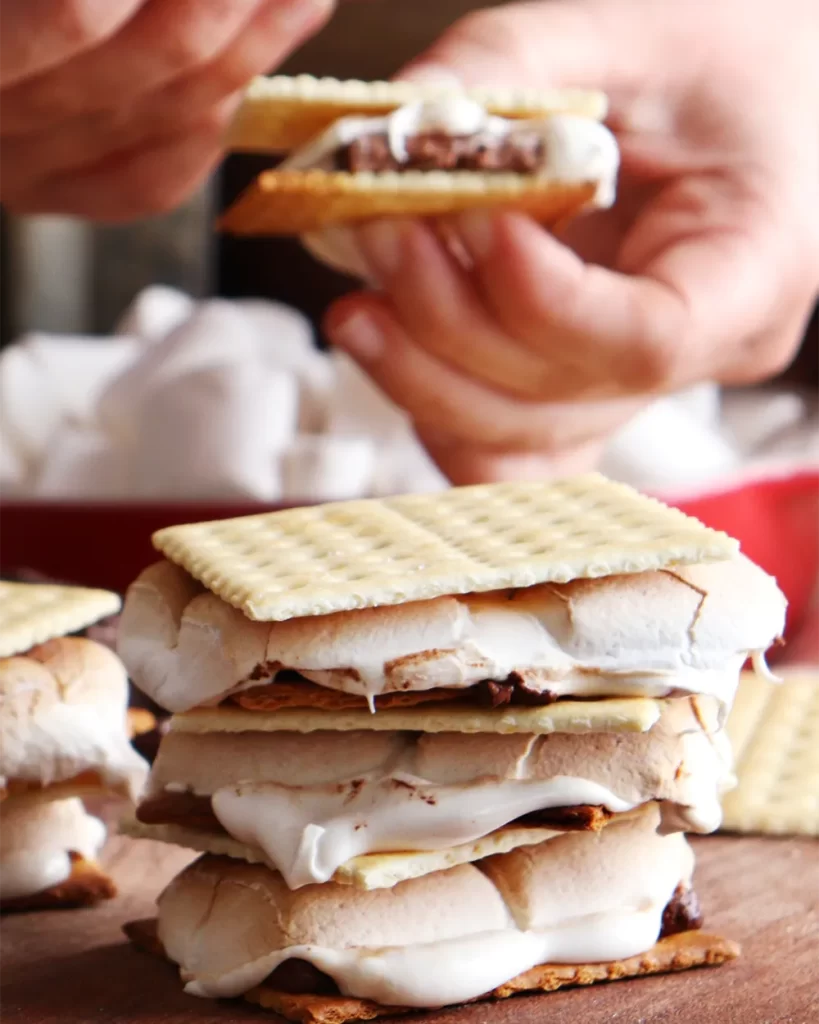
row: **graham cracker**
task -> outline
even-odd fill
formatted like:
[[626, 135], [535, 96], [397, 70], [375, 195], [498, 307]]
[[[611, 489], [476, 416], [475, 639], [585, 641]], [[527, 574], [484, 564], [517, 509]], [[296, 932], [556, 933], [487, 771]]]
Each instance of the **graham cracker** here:
[[342, 172], [316, 170], [272, 170], [261, 173], [219, 219], [218, 229], [233, 235], [298, 235], [318, 231], [325, 227], [382, 217], [435, 217], [475, 209], [513, 210], [527, 213], [543, 224], [552, 225], [594, 204], [601, 187], [600, 181], [562, 182], [543, 176], [461, 171]]
[[[736, 943], [718, 936], [696, 931], [676, 933], [660, 940], [647, 952], [630, 958], [604, 963], [563, 965], [548, 964], [535, 967], [471, 1002], [503, 999], [521, 993], [551, 992], [565, 987], [582, 986], [643, 976], [687, 970], [703, 966], [717, 966], [738, 958], [740, 950]], [[319, 996], [286, 993], [263, 984], [244, 994], [244, 999], [265, 1009], [273, 1011], [298, 1024], [342, 1024], [416, 1012], [417, 1008], [383, 1006], [372, 1001], [343, 996]], [[158, 937], [155, 920], [140, 920], [124, 925], [125, 934], [139, 949], [157, 956], [166, 956]]]
[[89, 769], [65, 780], [45, 784], [31, 780], [17, 779], [7, 779], [4, 785], [0, 786], [0, 802], [11, 797], [16, 801], [32, 803], [75, 797], [98, 796], [110, 791], [103, 776], [97, 770]]
[[[226, 148], [238, 151], [289, 151], [308, 142], [342, 117], [353, 115], [377, 117], [409, 103], [437, 98], [452, 92], [452, 87], [445, 84], [349, 80], [343, 81], [328, 77], [316, 78], [308, 75], [257, 77], [249, 85], [227, 134]], [[491, 114], [511, 118], [531, 118], [554, 113], [570, 113], [601, 120], [606, 116], [608, 103], [604, 94], [594, 90], [473, 87], [465, 90], [466, 96], [482, 104]]]
[[144, 734], [153, 731], [157, 726], [157, 721], [155, 716], [149, 710], [135, 707], [127, 709], [127, 717], [126, 721], [129, 738], [133, 739]]
[[70, 856], [72, 864], [71, 874], [64, 881], [33, 895], [0, 901], [0, 909], [3, 913], [36, 910], [65, 909], [89, 906], [116, 896], [117, 890], [115, 884], [96, 862], [85, 858], [79, 854], [72, 852]]
[[[313, 684], [305, 680], [293, 681], [281, 681], [277, 678], [275, 683], [257, 686], [234, 694], [230, 699], [243, 709], [255, 711], [274, 711], [286, 708], [319, 708], [332, 711], [356, 709], [369, 710], [366, 697]], [[373, 699], [378, 710], [400, 707], [409, 707], [428, 703], [474, 701], [474, 695], [469, 688], [454, 689], [436, 688], [422, 691], [395, 691], [376, 695]]]
[[804, 670], [785, 675], [782, 684], [772, 683], [752, 673], [743, 673], [733, 708], [725, 726], [734, 751], [737, 786], [723, 797], [723, 817], [722, 830], [747, 833], [819, 836], [819, 671]]
[[659, 719], [667, 700], [650, 698], [615, 698], [595, 701], [562, 700], [548, 705], [535, 707], [510, 705], [489, 709], [440, 704], [385, 710], [372, 713], [366, 710], [332, 711], [308, 708], [291, 708], [268, 712], [235, 707], [199, 708], [173, 715], [169, 727], [171, 731], [195, 733], [216, 732], [274, 732], [285, 731], [306, 733], [323, 730], [352, 731], [356, 730], [479, 733], [523, 733], [535, 735], [557, 732], [647, 732]]
[[[332, 881], [365, 890], [393, 887], [400, 882], [466, 863], [471, 863], [491, 855], [507, 853], [514, 849], [547, 841], [566, 829], [536, 827], [508, 826], [472, 842], [440, 850], [369, 854], [358, 856], [347, 861], [333, 875]], [[130, 817], [120, 823], [119, 832], [133, 838], [153, 840], [177, 845], [197, 852], [230, 857], [252, 863], [266, 863], [262, 849], [241, 842], [229, 836], [172, 824], [149, 825]], [[595, 821], [592, 830], [596, 831], [605, 826], [610, 819], [601, 814], [599, 822]]]
[[25, 652], [37, 644], [81, 630], [103, 618], [119, 611], [122, 600], [114, 593], [103, 590], [47, 584], [35, 584], [0, 581], [0, 657], [7, 657]]
[[421, 600], [440, 596], [645, 571], [728, 558], [738, 552], [738, 542], [655, 500], [595, 473], [551, 482], [517, 482], [454, 488], [440, 493], [334, 503], [213, 522], [170, 527], [153, 534], [154, 547], [252, 620], [270, 621]]

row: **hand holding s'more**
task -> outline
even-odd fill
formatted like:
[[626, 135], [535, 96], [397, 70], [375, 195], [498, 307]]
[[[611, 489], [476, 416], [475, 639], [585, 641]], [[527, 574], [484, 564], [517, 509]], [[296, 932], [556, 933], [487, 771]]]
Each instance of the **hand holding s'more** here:
[[240, 997], [306, 1024], [348, 1021], [732, 961], [737, 944], [705, 931], [693, 880], [694, 859], [683, 832], [710, 833], [720, 825], [720, 797], [733, 783], [731, 753], [724, 724], [747, 658], [765, 675], [765, 652], [784, 629], [785, 601], [774, 580], [744, 557], [730, 538], [623, 486], [592, 474], [551, 484], [519, 483], [456, 489], [440, 494], [334, 504], [160, 530], [153, 541], [164, 558], [146, 570], [128, 590], [118, 648], [135, 682], [174, 714], [128, 833], [188, 847], [202, 855], [160, 894], [157, 920], [136, 922], [126, 929], [135, 942], [176, 962], [188, 993], [209, 997]]
[[107, 835], [103, 822], [86, 812], [82, 798], [111, 796], [135, 802], [147, 777], [148, 765], [129, 745], [128, 680], [121, 662], [106, 646], [73, 634], [120, 610], [120, 597], [107, 591], [44, 584], [0, 582], [0, 908], [4, 911], [91, 905], [116, 894], [115, 885], [96, 860]]

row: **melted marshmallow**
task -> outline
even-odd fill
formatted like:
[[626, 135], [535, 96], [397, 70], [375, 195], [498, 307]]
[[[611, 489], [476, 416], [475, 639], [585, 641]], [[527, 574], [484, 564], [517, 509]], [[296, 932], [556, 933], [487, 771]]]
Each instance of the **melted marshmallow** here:
[[336, 153], [358, 139], [370, 135], [386, 135], [392, 157], [399, 162], [407, 158], [407, 140], [420, 134], [441, 133], [452, 136], [484, 136], [494, 140], [507, 138], [513, 140], [516, 135], [539, 136], [543, 143], [543, 164], [533, 175], [564, 183], [598, 181], [599, 185], [593, 205], [606, 206], [613, 202], [619, 155], [615, 138], [605, 126], [591, 118], [567, 114], [555, 114], [533, 119], [509, 119], [489, 114], [482, 105], [457, 92], [442, 97], [408, 104], [380, 117], [346, 117], [337, 121], [321, 135], [286, 159], [280, 169], [297, 170], [315, 169], [332, 170]]
[[76, 798], [63, 800], [22, 802], [12, 798], [3, 803], [0, 833], [0, 899], [7, 900], [29, 896], [43, 891], [62, 882], [70, 876], [72, 868], [69, 852], [74, 852], [89, 860], [95, 860], [105, 841], [106, 829], [100, 820], [86, 813], [82, 802]]
[[[675, 692], [708, 694], [727, 704], [733, 699], [746, 652], [686, 652], [680, 643], [655, 652], [631, 652], [616, 648], [608, 655], [583, 656], [583, 651], [566, 650], [555, 609], [564, 610], [550, 591], [539, 589], [539, 595], [511, 602], [502, 595], [473, 595], [356, 612], [357, 620], [327, 616], [313, 624], [309, 644], [301, 632], [292, 637], [287, 622], [273, 630], [267, 645], [266, 659], [295, 670], [319, 685], [367, 696], [403, 689], [464, 688], [486, 679], [504, 680], [514, 671], [526, 675], [529, 687], [561, 696], [601, 697], [614, 696], [663, 697]], [[259, 685], [257, 680], [242, 685]]]
[[[614, 202], [619, 158], [616, 140], [605, 127], [593, 119], [563, 114], [540, 119], [514, 120], [491, 115], [479, 104], [455, 92], [445, 97], [406, 105], [383, 117], [351, 117], [341, 119], [315, 140], [289, 157], [282, 165], [282, 169], [333, 169], [335, 152], [367, 134], [386, 135], [392, 156], [399, 162], [407, 158], [407, 138], [422, 133], [439, 131], [452, 136], [481, 135], [495, 140], [519, 133], [540, 136], [544, 145], [544, 161], [540, 170], [533, 175], [567, 183], [598, 180], [598, 190], [589, 205], [606, 208]], [[355, 230], [343, 225], [335, 225], [303, 236], [303, 243], [319, 260], [340, 271], [367, 280], [370, 272], [358, 245]]]
[[192, 864], [159, 898], [159, 936], [169, 957], [177, 962], [190, 991], [200, 995], [235, 996], [260, 983], [279, 964], [291, 958], [307, 960], [333, 977], [343, 993], [390, 1005], [437, 1006], [477, 997], [540, 962], [598, 962], [636, 955], [652, 947], [660, 931], [663, 911], [678, 884], [689, 885], [694, 857], [683, 835], [658, 836], [656, 807], [634, 816], [617, 819], [599, 833], [569, 833], [526, 850], [489, 858], [479, 868], [465, 865], [399, 884], [394, 888], [358, 893], [332, 882], [289, 893], [282, 878], [263, 867], [206, 857]]
[[335, 950], [311, 945], [291, 946], [217, 978], [198, 978], [193, 971], [182, 970], [187, 994], [215, 998], [236, 996], [261, 983], [268, 974], [288, 958], [304, 959], [333, 978], [344, 995], [373, 1000], [384, 1005], [434, 1008], [466, 1001], [484, 994], [541, 963], [584, 963], [624, 959], [648, 950], [657, 940], [666, 899], [642, 907], [585, 917], [546, 931], [519, 931], [515, 929], [471, 935], [443, 941], [399, 947]]
[[213, 811], [227, 832], [238, 840], [261, 850], [272, 868], [278, 869], [291, 889], [329, 880], [340, 866], [352, 858], [366, 853], [442, 849], [476, 840], [515, 819], [536, 810], [585, 804], [600, 804], [617, 813], [635, 807], [599, 784], [581, 778], [559, 777], [536, 781], [487, 781], [469, 786], [440, 786], [396, 772], [391, 778], [358, 779], [341, 785], [309, 788], [284, 786], [271, 783], [250, 783], [218, 789], [212, 796]]

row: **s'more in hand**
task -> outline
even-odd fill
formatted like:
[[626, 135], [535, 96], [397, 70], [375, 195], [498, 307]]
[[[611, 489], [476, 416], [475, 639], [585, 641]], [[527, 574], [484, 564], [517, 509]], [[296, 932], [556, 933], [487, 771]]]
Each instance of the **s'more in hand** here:
[[598, 92], [577, 90], [460, 89], [451, 85], [422, 85], [405, 82], [364, 82], [281, 76], [257, 79], [250, 86], [227, 139], [229, 148], [283, 153], [285, 161], [261, 175], [222, 217], [221, 228], [235, 234], [302, 235], [319, 257], [356, 272], [345, 249], [343, 227], [368, 219], [387, 216], [439, 216], [475, 208], [518, 209], [550, 225], [588, 209], [609, 206], [614, 200], [619, 158], [615, 138], [601, 122], [606, 112], [606, 98]]
[[366, 1020], [407, 1007], [427, 1008], [726, 961], [738, 952], [732, 942], [704, 933], [692, 881], [693, 855], [682, 832], [710, 832], [720, 825], [720, 795], [732, 782], [730, 749], [722, 726], [747, 657], [764, 667], [764, 652], [784, 629], [785, 601], [774, 581], [744, 557], [733, 540], [626, 487], [592, 475], [549, 484], [515, 483], [455, 489], [442, 494], [334, 504], [161, 530], [153, 539], [164, 557], [129, 588], [118, 648], [137, 684], [174, 713], [130, 832], [191, 847], [204, 854], [161, 894], [157, 922], [134, 925], [132, 935], [177, 963], [188, 991], [201, 996], [243, 996], [300, 1022]]
[[116, 895], [114, 884], [95, 860], [106, 838], [105, 824], [85, 811], [83, 797], [115, 796], [135, 802], [147, 776], [148, 766], [129, 744], [128, 681], [123, 665], [109, 647], [72, 634], [120, 610], [120, 597], [107, 591], [52, 585], [0, 582], [0, 910], [13, 910], [88, 905]]

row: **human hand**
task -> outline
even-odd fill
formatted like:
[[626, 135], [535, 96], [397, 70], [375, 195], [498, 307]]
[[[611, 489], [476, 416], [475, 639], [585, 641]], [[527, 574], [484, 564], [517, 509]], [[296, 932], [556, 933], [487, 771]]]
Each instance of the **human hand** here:
[[[454, 72], [463, 83], [599, 87], [608, 93], [623, 161], [616, 207], [578, 219], [554, 237], [524, 215], [469, 213], [442, 224], [376, 221], [359, 230], [358, 242], [380, 290], [344, 297], [327, 315], [326, 330], [409, 415], [422, 441], [454, 484], [571, 471], [593, 464], [609, 434], [654, 397], [706, 379], [741, 385], [771, 376], [791, 360], [819, 286], [819, 63], [819, 10], [813, 0], [713, 0], [666, 5], [649, 0], [554, 0], [478, 11], [457, 24], [406, 72], [407, 77]], [[441, 237], [456, 237], [470, 264], [457, 260]]]
[[222, 135], [242, 89], [255, 74], [269, 70], [327, 20], [334, 0], [0, 0], [0, 199], [13, 213], [56, 212], [116, 222], [173, 208], [203, 179], [222, 154]]

